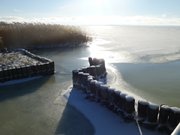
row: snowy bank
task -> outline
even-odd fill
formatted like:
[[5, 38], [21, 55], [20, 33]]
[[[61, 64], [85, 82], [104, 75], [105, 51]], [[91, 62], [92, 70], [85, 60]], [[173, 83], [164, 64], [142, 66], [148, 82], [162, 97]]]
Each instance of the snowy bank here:
[[156, 131], [151, 131], [142, 127], [138, 127], [136, 123], [137, 122], [132, 122], [128, 123], [126, 122], [120, 117], [114, 113], [110, 111], [106, 108], [99, 104], [86, 99], [82, 92], [80, 90], [74, 89], [70, 88], [72, 89], [69, 89], [63, 93], [63, 97], [66, 99], [69, 104], [75, 107], [81, 112], [82, 112], [85, 117], [91, 122], [95, 129], [95, 135], [117, 135], [121, 134], [126, 135], [142, 135], [140, 134], [147, 135], [160, 135], [162, 134]]

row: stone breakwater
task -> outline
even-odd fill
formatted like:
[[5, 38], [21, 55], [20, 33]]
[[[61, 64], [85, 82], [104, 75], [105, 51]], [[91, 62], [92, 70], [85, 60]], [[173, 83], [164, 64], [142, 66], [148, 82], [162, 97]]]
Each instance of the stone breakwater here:
[[135, 121], [139, 124], [146, 127], [154, 130], [158, 130], [162, 132], [170, 134], [176, 127], [179, 124], [180, 120], [180, 108], [175, 107], [171, 107], [167, 105], [161, 104], [163, 105], [159, 105], [143, 100], [136, 101], [134, 97], [128, 95], [128, 94], [121, 92], [121, 91], [106, 85], [102, 78], [106, 79], [106, 70], [105, 63], [104, 59], [89, 58], [89, 62], [90, 66], [86, 68], [84, 68], [77, 70], [73, 70], [72, 73], [73, 87], [78, 90], [82, 90], [81, 91], [86, 94], [86, 98], [92, 101], [98, 102], [99, 103], [106, 107], [113, 112], [120, 116], [127, 122]]
[[[1, 83], [12, 80], [20, 79], [37, 76], [41, 76], [54, 74], [54, 69], [55, 71], [54, 65], [54, 61], [51, 60], [44, 57], [41, 57], [37, 55], [33, 54], [28, 51], [24, 49], [23, 49], [14, 50], [14, 51], [2, 52], [1, 55], [2, 55], [1, 57], [2, 59], [6, 59], [7, 56], [7, 58], [8, 59], [3, 62], [1, 60], [0, 67], [0, 83]], [[6, 63], [8, 62], [6, 61], [10, 59], [12, 59], [11, 62]], [[12, 56], [11, 58], [9, 57]], [[18, 62], [15, 62], [16, 61]]]

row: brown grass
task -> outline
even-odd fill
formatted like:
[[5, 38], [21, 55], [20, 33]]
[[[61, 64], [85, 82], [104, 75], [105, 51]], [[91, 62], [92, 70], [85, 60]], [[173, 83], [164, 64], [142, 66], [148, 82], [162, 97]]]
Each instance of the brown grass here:
[[0, 48], [3, 48], [3, 44], [1, 36], [0, 39]]
[[8, 48], [32, 48], [51, 47], [55, 46], [62, 47], [75, 47], [87, 42], [91, 40], [91, 38], [84, 32], [79, 28], [74, 26], [55, 25], [49, 24], [45, 24], [35, 23], [37, 24], [29, 23], [13, 23], [9, 24], [0, 22], [0, 47], [3, 48], [3, 47]]

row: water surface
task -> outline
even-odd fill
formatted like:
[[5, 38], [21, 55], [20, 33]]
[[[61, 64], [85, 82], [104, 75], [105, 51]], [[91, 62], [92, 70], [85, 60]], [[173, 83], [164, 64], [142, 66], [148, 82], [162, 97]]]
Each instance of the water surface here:
[[[22, 83], [14, 84], [7, 86], [0, 86], [0, 134], [3, 135], [57, 135], [61, 134], [72, 135], [76, 134], [81, 135], [87, 133], [90, 135], [94, 133], [94, 129], [91, 123], [86, 119], [82, 113], [68, 103], [62, 96], [64, 92], [71, 84], [71, 73], [73, 69], [79, 68], [83, 66], [87, 66], [87, 61], [81, 60], [80, 57], [87, 57], [88, 53], [85, 53], [87, 49], [85, 48], [80, 48], [76, 49], [70, 49], [62, 51], [61, 49], [48, 49], [41, 51], [34, 51], [34, 53], [47, 57], [55, 61], [55, 65], [56, 71], [55, 75], [33, 79], [33, 80]], [[79, 130], [82, 128], [84, 130]]]
[[129, 92], [139, 96], [153, 102], [160, 104], [167, 104], [172, 106], [176, 106], [180, 107], [180, 102], [179, 98], [180, 94], [180, 57], [180, 27], [174, 27], [141, 26], [91, 26], [86, 29], [94, 36], [94, 40], [91, 45], [90, 50], [90, 55], [105, 58], [110, 68], [114, 70], [114, 76], [116, 76], [116, 83], [110, 84], [122, 91]]

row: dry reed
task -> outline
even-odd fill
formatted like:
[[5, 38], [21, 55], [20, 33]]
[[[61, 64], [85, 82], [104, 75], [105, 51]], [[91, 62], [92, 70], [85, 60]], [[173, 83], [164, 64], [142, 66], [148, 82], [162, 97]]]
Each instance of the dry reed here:
[[3, 48], [32, 48], [51, 47], [57, 46], [60, 47], [75, 47], [87, 42], [91, 40], [91, 38], [84, 32], [79, 28], [74, 26], [68, 26], [53, 24], [47, 24], [35, 23], [37, 24], [29, 23], [13, 23], [9, 24], [1, 22], [0, 25], [0, 47]]

